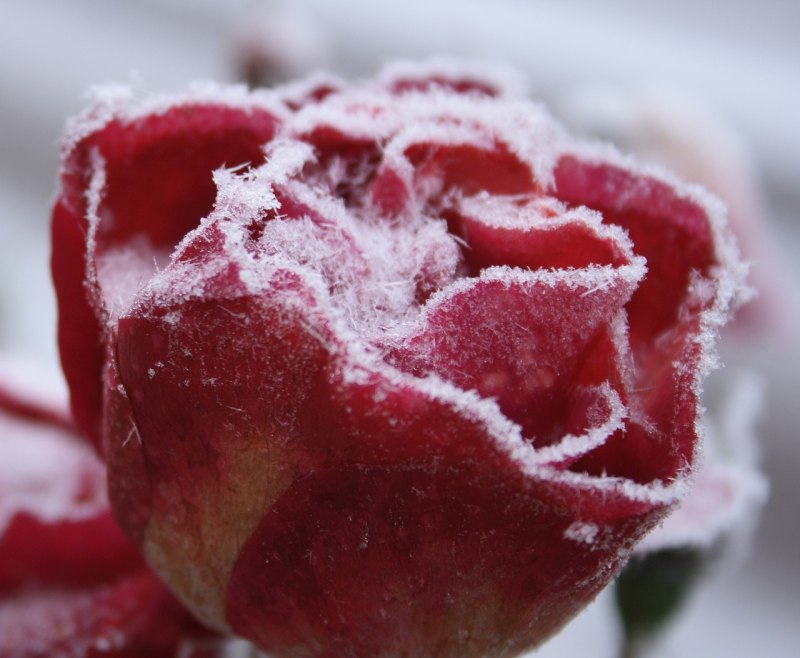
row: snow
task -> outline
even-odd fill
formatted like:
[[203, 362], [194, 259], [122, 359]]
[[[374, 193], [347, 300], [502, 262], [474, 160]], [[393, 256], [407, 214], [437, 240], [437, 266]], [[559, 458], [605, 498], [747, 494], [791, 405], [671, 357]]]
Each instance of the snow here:
[[571, 524], [564, 532], [565, 537], [579, 543], [584, 543], [589, 545], [593, 544], [600, 530], [596, 524], [587, 522], [577, 521]]

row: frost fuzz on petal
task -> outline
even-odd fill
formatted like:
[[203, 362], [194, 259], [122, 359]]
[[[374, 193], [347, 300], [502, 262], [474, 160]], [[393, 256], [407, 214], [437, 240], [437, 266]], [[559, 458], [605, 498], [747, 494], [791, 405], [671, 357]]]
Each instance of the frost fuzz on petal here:
[[[75, 272], [87, 272], [94, 297], [78, 311], [100, 326], [105, 352], [83, 337], [73, 345], [105, 367], [104, 444], [115, 482], [110, 494], [119, 519], [184, 603], [207, 624], [252, 638], [261, 648], [290, 655], [423, 653], [439, 646], [456, 655], [515, 655], [555, 632], [608, 582], [638, 540], [662, 518], [682, 493], [696, 453], [699, 381], [710, 360], [712, 336], [734, 301], [739, 267], [714, 202], [692, 188], [571, 140], [535, 105], [511, 99], [496, 85], [448, 70], [424, 74], [401, 66], [374, 84], [312, 83], [276, 92], [281, 111], [269, 113], [258, 96], [226, 105], [227, 92], [205, 104], [152, 102], [88, 130], [70, 153], [86, 152], [80, 182], [67, 172], [53, 230], [88, 228], [88, 252], [71, 253], [60, 296], [76, 298]], [[156, 179], [150, 177], [144, 144], [178, 173]], [[66, 370], [84, 414], [97, 413], [77, 373]], [[196, 134], [205, 159], [186, 155], [188, 137]], [[85, 208], [76, 218], [71, 184]], [[79, 325], [66, 322], [65, 336], [76, 336]], [[249, 157], [228, 156], [237, 143]], [[143, 194], [139, 176], [155, 191]]]

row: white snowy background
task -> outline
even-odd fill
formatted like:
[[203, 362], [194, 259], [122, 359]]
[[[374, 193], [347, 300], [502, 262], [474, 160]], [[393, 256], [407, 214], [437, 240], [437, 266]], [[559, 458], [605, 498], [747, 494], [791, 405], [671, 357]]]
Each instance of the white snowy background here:
[[[734, 131], [751, 155], [765, 209], [762, 230], [768, 248], [759, 257], [777, 265], [775, 285], [795, 294], [800, 278], [800, 122], [800, 4], [795, 0], [676, 0], [660, 4], [629, 0], [318, 0], [293, 0], [281, 8], [265, 0], [260, 9], [276, 18], [264, 31], [275, 53], [288, 54], [280, 66], [292, 74], [319, 65], [345, 75], [368, 75], [392, 58], [448, 55], [484, 58], [517, 66], [530, 82], [533, 94], [555, 104], [578, 97], [583, 89], [611, 89], [625, 92], [664, 87], [709, 109]], [[0, 0], [0, 351], [24, 355], [43, 364], [55, 366], [55, 309], [49, 279], [48, 215], [56, 178], [59, 137], [65, 118], [81, 110], [84, 90], [100, 82], [133, 81], [150, 89], [176, 89], [196, 79], [237, 80], [237, 43], [242, 44], [242, 26], [253, 27], [256, 3], [242, 0]], [[765, 408], [759, 424], [764, 468], [771, 479], [771, 495], [749, 556], [743, 564], [722, 571], [696, 596], [656, 654], [661, 658], [684, 656], [790, 658], [800, 651], [800, 477], [800, 403], [800, 362], [798, 308], [794, 297], [779, 304], [786, 317], [783, 328], [749, 337], [728, 339], [722, 350], [730, 368], [714, 376], [719, 381], [742, 366], [759, 371], [766, 385]], [[535, 655], [547, 658], [575, 656], [614, 657], [617, 632], [607, 593], [555, 640]]]

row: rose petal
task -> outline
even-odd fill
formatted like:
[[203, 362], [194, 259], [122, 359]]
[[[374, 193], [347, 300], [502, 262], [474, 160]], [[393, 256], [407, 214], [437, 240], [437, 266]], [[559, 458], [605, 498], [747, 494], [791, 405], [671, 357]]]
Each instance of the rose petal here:
[[612, 265], [616, 267], [631, 262], [634, 256], [630, 243], [622, 232], [616, 232], [601, 224], [600, 219], [585, 209], [581, 212], [566, 212], [564, 208], [548, 199], [531, 195], [519, 196], [493, 196], [485, 194], [460, 199], [455, 209], [446, 213], [450, 230], [464, 240], [464, 256], [472, 275], [477, 275], [481, 269], [495, 265], [502, 265], [532, 269], [552, 269], [582, 268], [592, 265]]
[[[625, 535], [622, 518], [605, 519], [601, 526], [585, 521], [588, 533], [574, 540], [574, 510], [561, 507], [569, 498], [550, 498], [546, 486], [524, 485], [508, 471], [474, 461], [458, 463], [448, 459], [448, 466], [398, 464], [393, 467], [352, 467], [317, 471], [296, 482], [273, 506], [243, 549], [232, 575], [227, 611], [234, 629], [269, 650], [298, 656], [321, 644], [334, 654], [372, 655], [411, 652], [421, 654], [445, 643], [455, 654], [511, 656], [543, 641], [598, 592], [602, 581], [596, 578], [598, 566], [617, 563], [604, 537]], [[566, 580], [581, 586], [562, 587]]]
[[[146, 527], [140, 529], [144, 549], [151, 561], [205, 622], [219, 626], [223, 617], [218, 611], [230, 565], [269, 501], [279, 494], [300, 467], [309, 464], [303, 445], [293, 445], [294, 426], [308, 404], [308, 385], [315, 380], [327, 357], [316, 335], [304, 328], [303, 313], [281, 303], [302, 291], [289, 276], [278, 278], [272, 291], [261, 299], [243, 295], [218, 300], [202, 299], [161, 307], [149, 305], [146, 314], [134, 314], [119, 321], [118, 368], [135, 420], [136, 439], [129, 439], [130, 425], [109, 436], [109, 453], [115, 461], [122, 450], [141, 451], [153, 501]], [[143, 504], [137, 495], [120, 496], [113, 501], [125, 519]], [[261, 336], [256, 348], [239, 340], [243, 331]], [[199, 403], [206, 407], [202, 419], [193, 412]], [[201, 346], [208, 340], [216, 346], [210, 352]], [[198, 535], [187, 528], [200, 528]]]
[[443, 144], [436, 141], [426, 142], [422, 141], [407, 146], [405, 154], [414, 169], [418, 185], [444, 192], [456, 188], [467, 196], [486, 191], [495, 194], [518, 194], [535, 191], [537, 187], [529, 167], [513, 154], [503, 142], [496, 142], [482, 148], [469, 144]]
[[433, 372], [464, 390], [477, 390], [481, 397], [495, 399], [506, 417], [520, 425], [524, 434], [539, 448], [557, 442], [566, 432], [576, 372], [599, 334], [628, 300], [642, 271], [640, 267], [624, 274], [597, 268], [578, 273], [526, 274], [498, 268], [485, 271], [481, 278], [447, 290], [429, 302], [421, 326], [387, 356], [391, 364], [417, 376]]
[[[59, 341], [63, 366], [71, 387], [73, 412], [80, 428], [98, 445], [103, 347], [98, 338], [107, 301], [96, 291], [94, 299], [88, 299], [83, 280], [97, 266], [87, 256], [120, 258], [114, 247], [139, 243], [141, 270], [134, 276], [147, 276], [159, 266], [158, 261], [211, 210], [216, 194], [211, 172], [222, 166], [262, 162], [262, 145], [273, 136], [278, 121], [274, 113], [258, 108], [249, 110], [190, 100], [174, 107], [167, 106], [160, 112], [135, 116], [135, 111], [107, 110], [112, 114], [89, 134], [68, 147], [62, 170], [62, 187], [53, 215], [53, 241], [60, 246], [53, 254], [53, 274], [60, 301]], [[100, 224], [92, 229], [92, 213]], [[95, 244], [86, 244], [87, 233]], [[92, 111], [102, 114], [102, 106]]]
[[632, 342], [635, 350], [652, 343], [659, 334], [676, 323], [682, 300], [688, 296], [693, 273], [708, 276], [716, 257], [711, 224], [705, 209], [664, 182], [607, 161], [586, 160], [579, 156], [568, 154], [561, 157], [555, 170], [555, 196], [573, 205], [582, 205], [601, 211], [605, 221], [624, 227], [634, 243], [635, 252], [646, 258], [649, 274], [634, 296], [628, 308]]

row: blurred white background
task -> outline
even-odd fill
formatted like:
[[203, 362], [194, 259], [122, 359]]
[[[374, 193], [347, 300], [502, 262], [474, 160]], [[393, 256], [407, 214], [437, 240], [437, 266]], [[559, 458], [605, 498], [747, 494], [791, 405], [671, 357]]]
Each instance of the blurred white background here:
[[[58, 140], [65, 118], [81, 110], [85, 89], [100, 82], [133, 81], [150, 89], [175, 89], [197, 79], [238, 80], [249, 33], [262, 15], [273, 16], [263, 27], [264, 57], [271, 58], [276, 78], [318, 66], [346, 75], [368, 75], [389, 59], [443, 55], [485, 58], [515, 66], [528, 78], [532, 93], [562, 110], [585, 89], [613, 90], [624, 95], [647, 89], [668, 89], [718, 117], [750, 157], [759, 211], [755, 229], [763, 243], [756, 256], [775, 268], [765, 283], [789, 292], [777, 305], [782, 321], [752, 334], [727, 337], [722, 351], [732, 368], [715, 375], [718, 380], [739, 366], [757, 369], [766, 383], [766, 407], [758, 429], [763, 439], [763, 462], [772, 482], [772, 493], [750, 557], [742, 567], [720, 574], [698, 594], [660, 650], [659, 656], [737, 656], [790, 657], [800, 652], [800, 526], [798, 516], [800, 456], [798, 391], [800, 386], [796, 290], [800, 285], [800, 154], [800, 4], [794, 0], [676, 0], [659, 4], [630, 0], [399, 0], [296, 0], [282, 4], [239, 0], [0, 0], [0, 348], [55, 366], [55, 311], [49, 280], [48, 214], [57, 171]], [[614, 657], [616, 627], [605, 597], [539, 655]]]

